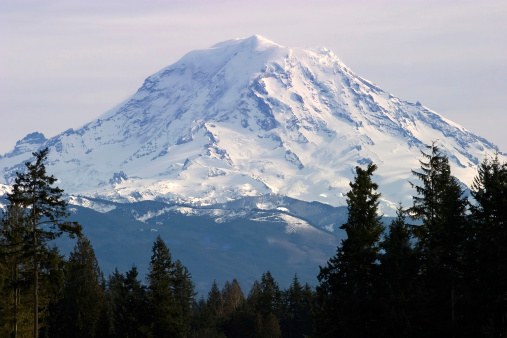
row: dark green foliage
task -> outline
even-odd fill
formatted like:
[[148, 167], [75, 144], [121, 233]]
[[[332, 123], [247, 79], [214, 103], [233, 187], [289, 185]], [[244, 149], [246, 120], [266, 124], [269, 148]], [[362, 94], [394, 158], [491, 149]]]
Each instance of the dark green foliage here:
[[381, 217], [377, 213], [379, 193], [377, 193], [378, 185], [372, 182], [371, 178], [377, 167], [373, 164], [369, 164], [366, 170], [356, 166], [356, 174], [355, 181], [350, 183], [351, 189], [347, 194], [347, 201], [349, 214], [347, 222], [341, 227], [347, 232], [347, 237], [337, 249], [337, 254], [329, 260], [325, 267], [321, 267], [318, 278], [320, 283], [317, 289], [319, 297], [319, 312], [316, 317], [316, 334], [320, 337], [369, 337], [374, 335], [376, 325], [378, 304], [375, 298], [374, 286], [379, 275], [378, 257], [379, 247], [378, 242], [384, 229], [380, 221]]
[[4, 324], [0, 328], [0, 335], [5, 336], [28, 335], [32, 330], [32, 316], [30, 316], [32, 309], [32, 300], [34, 299], [29, 296], [32, 283], [32, 274], [31, 255], [25, 238], [28, 236], [30, 231], [24, 221], [25, 210], [18, 205], [11, 204], [8, 205], [2, 221], [0, 265], [1, 272], [0, 289], [0, 322]]
[[190, 328], [190, 322], [191, 308], [195, 301], [195, 297], [194, 284], [191, 279], [191, 275], [186, 267], [178, 260], [176, 260], [173, 273], [174, 280], [172, 287], [175, 303], [175, 305], [181, 313], [181, 319], [184, 335], [188, 335]]
[[254, 331], [255, 327], [251, 311], [247, 308], [244, 295], [238, 282], [235, 278], [232, 282], [226, 282], [221, 291], [218, 285], [214, 280], [206, 300], [201, 299], [194, 309], [195, 318], [193, 328], [193, 336], [198, 337], [246, 337]]
[[182, 335], [182, 328], [178, 327], [178, 319], [181, 314], [176, 308], [175, 301], [172, 290], [173, 278], [172, 274], [174, 267], [169, 250], [161, 238], [157, 237], [152, 250], [153, 254], [151, 258], [150, 269], [148, 277], [149, 298], [151, 307], [152, 318], [151, 331], [156, 336], [162, 336], [166, 334], [176, 337]]
[[481, 164], [477, 175], [472, 186], [471, 192], [475, 202], [471, 207], [471, 221], [472, 229], [469, 233], [472, 242], [467, 249], [467, 279], [469, 283], [469, 299], [467, 319], [468, 329], [477, 336], [492, 337], [507, 337], [507, 184], [507, 164], [500, 164], [497, 156], [493, 160], [485, 159]]
[[281, 313], [281, 293], [278, 285], [271, 273], [268, 271], [262, 274], [260, 284], [254, 284], [254, 286], [248, 297], [248, 301], [257, 315], [256, 337], [277, 337], [281, 336], [281, 330], [279, 324], [279, 317]]
[[39, 285], [40, 330], [39, 333], [40, 337], [54, 337], [51, 334], [51, 329], [60, 324], [54, 320], [55, 318], [55, 309], [57, 308], [59, 300], [62, 298], [62, 291], [64, 283], [64, 264], [65, 266], [64, 256], [60, 254], [57, 247], [52, 248], [41, 253], [41, 257]]
[[431, 154], [421, 153], [427, 161], [421, 160], [421, 172], [412, 171], [421, 182], [420, 186], [413, 184], [419, 196], [414, 196], [414, 206], [408, 210], [413, 218], [421, 219], [423, 224], [416, 233], [418, 238], [418, 247], [421, 258], [421, 272], [426, 294], [422, 295], [421, 304], [425, 314], [419, 317], [422, 327], [426, 327], [433, 336], [456, 335], [461, 329], [460, 319], [463, 312], [463, 260], [467, 237], [467, 219], [466, 215], [468, 203], [467, 199], [462, 196], [464, 192], [456, 178], [452, 175], [447, 157], [441, 153], [438, 147], [434, 144], [429, 147]]
[[[47, 160], [48, 148], [46, 149], [33, 153], [36, 159], [35, 163], [29, 162], [25, 164], [27, 169], [27, 173], [17, 173], [15, 182], [12, 188], [12, 192], [7, 194], [7, 199], [12, 205], [16, 205], [25, 210], [24, 222], [32, 227], [32, 234], [34, 242], [30, 243], [37, 249], [45, 245], [47, 241], [51, 240], [67, 232], [71, 237], [75, 235], [80, 235], [81, 231], [81, 227], [75, 222], [63, 221], [69, 215], [66, 210], [67, 206], [67, 202], [62, 199], [63, 190], [57, 187], [51, 187], [58, 180], [52, 175], [48, 177], [44, 163]], [[40, 228], [41, 225], [48, 225], [44, 228]]]
[[283, 337], [289, 337], [294, 338], [298, 337], [302, 338], [311, 335], [313, 332], [313, 319], [312, 317], [315, 305], [314, 304], [315, 301], [313, 292], [309, 284], [301, 285], [297, 276], [295, 275], [292, 283], [287, 290], [283, 292], [282, 299], [281, 327]]
[[61, 322], [59, 323], [58, 336], [55, 331], [51, 337], [95, 337], [96, 328], [100, 313], [104, 304], [104, 281], [92, 246], [90, 242], [86, 237], [82, 237], [78, 241], [65, 266], [65, 277], [63, 289], [63, 296], [58, 305]]
[[415, 335], [414, 318], [414, 309], [417, 309], [418, 275], [419, 264], [417, 255], [413, 247], [413, 236], [408, 225], [405, 223], [405, 213], [400, 205], [397, 211], [397, 217], [391, 222], [388, 232], [381, 244], [381, 248], [383, 252], [380, 257], [381, 277], [377, 287], [378, 301], [381, 309], [379, 319], [381, 323], [378, 335], [380, 337], [411, 337]]
[[224, 286], [222, 291], [223, 305], [223, 313], [225, 317], [230, 316], [237, 309], [244, 304], [245, 298], [242, 290], [237, 279], [233, 279], [231, 283], [227, 281]]
[[[342, 228], [348, 236], [337, 249], [337, 253], [321, 269], [316, 293], [308, 284], [302, 285], [296, 274], [287, 290], [281, 290], [269, 270], [253, 283], [246, 299], [237, 280], [227, 281], [221, 290], [215, 281], [205, 299], [195, 302], [194, 286], [189, 271], [179, 260], [173, 261], [169, 249], [160, 236], [154, 241], [146, 287], [142, 284], [135, 266], [124, 275], [117, 270], [104, 282], [90, 240], [81, 237], [66, 263], [57, 248], [48, 247], [48, 242], [63, 233], [80, 234], [80, 226], [60, 220], [67, 215], [61, 191], [49, 189], [54, 179], [44, 174], [43, 165], [47, 150], [36, 154], [37, 164], [27, 164], [29, 174], [19, 175], [1, 224], [0, 247], [0, 336], [30, 336], [35, 318], [41, 337], [243, 337], [476, 337], [507, 337], [507, 164], [500, 164], [497, 158], [483, 161], [470, 192], [475, 200], [470, 207], [459, 182], [452, 176], [448, 160], [433, 143], [429, 154], [423, 153], [420, 171], [412, 171], [420, 183], [413, 185], [417, 194], [408, 215], [420, 220], [420, 225], [408, 225], [405, 220], [406, 212], [400, 206], [381, 242], [380, 237], [384, 230], [378, 211], [378, 186], [371, 180], [377, 166], [370, 164], [366, 169], [356, 168], [356, 177], [347, 196], [349, 216]], [[36, 290], [36, 302], [30, 294]], [[36, 317], [31, 313], [35, 303]]]
[[148, 326], [149, 314], [146, 310], [148, 306], [145, 287], [143, 286], [138, 278], [137, 268], [134, 265], [131, 270], [126, 273], [126, 275], [120, 274], [117, 270], [109, 277], [108, 286], [110, 313], [112, 316], [111, 325], [109, 332], [109, 337], [148, 337]]
[[[79, 224], [62, 220], [68, 216], [66, 209], [67, 203], [62, 199], [63, 189], [51, 186], [58, 180], [53, 176], [47, 175], [44, 163], [47, 159], [48, 148], [34, 153], [36, 163], [26, 162], [26, 173], [17, 173], [11, 193], [7, 193], [7, 199], [10, 204], [7, 217], [12, 217], [16, 219], [4, 221], [11, 226], [5, 238], [4, 246], [12, 247], [20, 244], [16, 240], [23, 239], [22, 248], [25, 253], [30, 255], [33, 279], [33, 336], [37, 337], [39, 333], [39, 288], [39, 272], [50, 262], [46, 261], [48, 249], [48, 242], [52, 240], [66, 232], [72, 237], [81, 234], [81, 228]], [[18, 229], [12, 229], [14, 225]], [[12, 254], [17, 255], [16, 250]]]
[[187, 269], [178, 260], [173, 264], [170, 252], [163, 240], [158, 236], [153, 246], [149, 272], [148, 277], [148, 297], [151, 309], [151, 333], [155, 336], [185, 337], [189, 333], [190, 327], [190, 318], [189, 318], [191, 307], [194, 301], [194, 287]]

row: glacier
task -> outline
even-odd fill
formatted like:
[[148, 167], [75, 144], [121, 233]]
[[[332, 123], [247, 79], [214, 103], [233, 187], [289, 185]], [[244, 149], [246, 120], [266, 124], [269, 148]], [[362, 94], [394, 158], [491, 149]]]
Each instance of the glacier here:
[[[373, 83], [357, 75], [326, 48], [310, 49], [285, 47], [258, 35], [219, 43], [207, 49], [191, 51], [175, 63], [148, 77], [134, 95], [116, 108], [76, 130], [70, 129], [48, 140], [40, 133], [30, 134], [16, 144], [14, 150], [0, 157], [0, 183], [4, 189], [12, 184], [16, 173], [38, 148], [50, 147], [47, 170], [58, 178], [58, 184], [77, 204], [86, 200], [78, 197], [95, 198], [117, 202], [159, 201], [202, 207], [258, 196], [283, 196], [309, 202], [315, 201], [334, 206], [346, 205], [345, 195], [354, 176], [354, 167], [372, 162], [379, 166], [374, 178], [382, 195], [380, 212], [391, 216], [399, 202], [410, 206], [414, 192], [409, 183], [413, 178], [410, 170], [419, 168], [420, 151], [435, 140], [449, 158], [453, 174], [466, 186], [470, 186], [482, 160], [499, 152], [495, 145], [419, 103], [410, 103], [384, 91]], [[499, 153], [500, 161], [507, 162], [506, 154]]]

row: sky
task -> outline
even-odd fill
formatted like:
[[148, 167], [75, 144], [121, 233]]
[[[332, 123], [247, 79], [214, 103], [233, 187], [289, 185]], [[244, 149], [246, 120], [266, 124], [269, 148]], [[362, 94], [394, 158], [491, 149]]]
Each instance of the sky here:
[[501, 152], [507, 153], [507, 1], [425, 0], [312, 0], [247, 0], [165, 0], [0, 0], [0, 155], [13, 149], [17, 141], [29, 133], [37, 131], [50, 138], [70, 128], [75, 129], [97, 118], [135, 93], [148, 76], [175, 62], [191, 50], [208, 48], [219, 42], [258, 34], [286, 47], [325, 47], [331, 50], [354, 72], [403, 100], [420, 103], [497, 145]]

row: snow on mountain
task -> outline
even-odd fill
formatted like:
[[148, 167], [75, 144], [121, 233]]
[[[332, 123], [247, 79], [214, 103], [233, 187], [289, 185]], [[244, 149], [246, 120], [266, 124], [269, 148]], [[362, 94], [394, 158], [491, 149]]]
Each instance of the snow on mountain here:
[[[244, 196], [282, 195], [305, 201], [317, 201], [336, 206], [345, 204], [345, 195], [354, 176], [354, 168], [372, 161], [379, 166], [375, 177], [383, 197], [382, 212], [392, 214], [390, 207], [401, 201], [406, 205], [410, 205], [413, 192], [409, 185], [412, 169], [418, 169], [421, 149], [435, 140], [450, 158], [453, 172], [464, 184], [470, 185], [480, 161], [498, 151], [494, 145], [418, 103], [414, 104], [401, 100], [355, 74], [328, 49], [313, 50], [283, 47], [260, 36], [222, 42], [208, 49], [193, 51], [174, 64], [147, 78], [137, 93], [116, 109], [76, 130], [70, 129], [48, 140], [35, 132], [17, 143], [14, 150], [0, 158], [1, 184], [11, 184], [15, 173], [34, 149], [50, 146], [48, 170], [60, 180], [59, 186], [70, 194], [120, 201], [161, 200], [202, 206], [234, 200]], [[500, 154], [502, 162], [507, 160], [504, 154]]]

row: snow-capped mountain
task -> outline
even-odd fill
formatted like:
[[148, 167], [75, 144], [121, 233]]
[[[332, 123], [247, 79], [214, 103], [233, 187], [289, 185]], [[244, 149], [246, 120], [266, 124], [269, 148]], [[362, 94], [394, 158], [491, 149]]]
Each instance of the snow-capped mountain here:
[[[372, 83], [356, 75], [328, 49], [313, 50], [283, 47], [260, 36], [222, 42], [209, 49], [193, 51], [174, 64], [149, 77], [133, 96], [117, 108], [77, 130], [70, 129], [48, 140], [38, 133], [29, 135], [17, 143], [14, 150], [0, 158], [0, 183], [11, 184], [15, 173], [37, 148], [50, 147], [48, 170], [59, 179], [58, 185], [70, 194], [120, 201], [162, 200], [200, 206], [226, 202], [247, 196], [280, 195], [306, 201], [317, 201], [334, 206], [343, 205], [356, 166], [373, 162], [378, 165], [375, 179], [384, 200], [382, 212], [392, 213], [389, 207], [401, 202], [410, 205], [413, 192], [409, 185], [411, 170], [419, 168], [420, 150], [435, 140], [450, 158], [453, 174], [468, 186], [477, 172], [477, 165], [487, 156], [493, 156], [497, 149], [494, 145], [418, 103], [409, 103], [384, 91]], [[500, 154], [502, 162], [507, 160], [504, 154]]]

